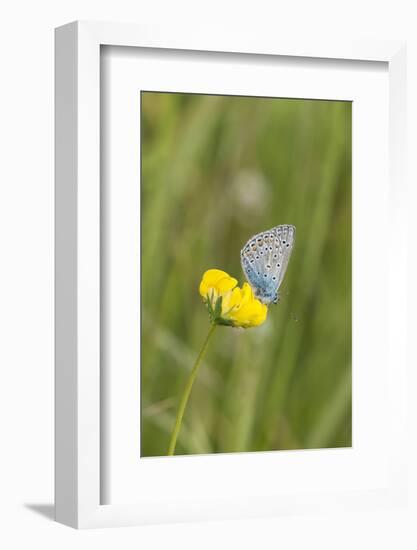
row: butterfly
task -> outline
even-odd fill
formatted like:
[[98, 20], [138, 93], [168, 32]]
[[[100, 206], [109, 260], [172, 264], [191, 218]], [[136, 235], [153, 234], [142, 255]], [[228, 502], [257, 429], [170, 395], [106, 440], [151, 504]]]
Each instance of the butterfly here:
[[241, 250], [241, 262], [242, 268], [255, 296], [264, 304], [277, 303], [279, 299], [279, 295], [278, 291], [284, 277], [289, 261], [295, 241], [295, 227], [291, 225], [280, 225], [258, 234], [250, 238]]

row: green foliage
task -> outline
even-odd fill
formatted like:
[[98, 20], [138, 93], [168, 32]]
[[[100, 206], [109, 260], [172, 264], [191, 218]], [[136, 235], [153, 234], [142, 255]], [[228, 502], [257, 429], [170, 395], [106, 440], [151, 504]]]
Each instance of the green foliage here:
[[222, 268], [243, 283], [245, 279], [240, 266], [240, 249], [251, 235], [283, 223], [296, 225], [296, 242], [277, 306], [270, 306], [266, 324], [249, 330], [218, 327], [191, 394], [175, 453], [180, 454], [351, 446], [351, 104], [347, 102], [214, 96], [142, 92], [141, 286], [142, 306], [141, 361], [142, 401], [142, 456], [165, 455], [178, 403], [186, 379], [207, 332], [210, 318], [197, 290], [204, 270]]

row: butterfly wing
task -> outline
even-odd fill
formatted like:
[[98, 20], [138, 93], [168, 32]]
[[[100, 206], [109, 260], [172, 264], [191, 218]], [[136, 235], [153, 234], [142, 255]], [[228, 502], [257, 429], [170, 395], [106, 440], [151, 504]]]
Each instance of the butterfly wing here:
[[256, 296], [265, 303], [269, 303], [276, 300], [278, 296], [278, 290], [283, 280], [295, 241], [295, 227], [291, 225], [280, 225], [258, 234], [249, 239], [241, 251], [241, 262], [243, 270]]

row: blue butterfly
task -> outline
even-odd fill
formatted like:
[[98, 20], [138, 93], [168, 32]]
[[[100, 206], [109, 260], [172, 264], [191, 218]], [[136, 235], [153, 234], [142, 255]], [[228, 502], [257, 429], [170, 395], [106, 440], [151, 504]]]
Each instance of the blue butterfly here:
[[284, 277], [295, 241], [295, 227], [291, 225], [280, 225], [271, 229], [258, 234], [249, 239], [241, 251], [241, 264], [246, 277], [255, 295], [262, 303], [267, 304], [272, 302], [277, 303], [279, 299], [279, 295], [278, 291]]

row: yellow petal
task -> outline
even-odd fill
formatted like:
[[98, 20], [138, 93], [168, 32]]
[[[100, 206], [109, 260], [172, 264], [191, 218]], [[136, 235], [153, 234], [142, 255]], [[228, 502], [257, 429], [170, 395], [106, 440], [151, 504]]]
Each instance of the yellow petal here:
[[229, 276], [221, 279], [217, 282], [216, 287], [215, 287], [220, 295], [231, 290], [232, 289], [237, 286], [237, 280]]
[[199, 288], [200, 295], [203, 297], [206, 297], [210, 289], [214, 289], [219, 296], [226, 292], [234, 288], [237, 284], [237, 280], [231, 277], [225, 272], [221, 270], [215, 269], [210, 269], [204, 273]]
[[236, 287], [223, 295], [222, 306], [222, 316], [225, 318], [230, 318], [230, 312], [236, 308], [240, 307], [242, 292], [239, 287]]
[[245, 282], [242, 287], [242, 302], [245, 303], [255, 300], [255, 299], [252, 288], [247, 282]]
[[246, 282], [242, 288], [241, 300], [239, 306], [233, 309], [230, 314], [230, 317], [234, 322], [236, 326], [241, 326], [247, 328], [260, 325], [266, 320], [268, 309], [266, 305], [261, 303], [258, 299], [254, 298], [253, 292], [250, 286]]

